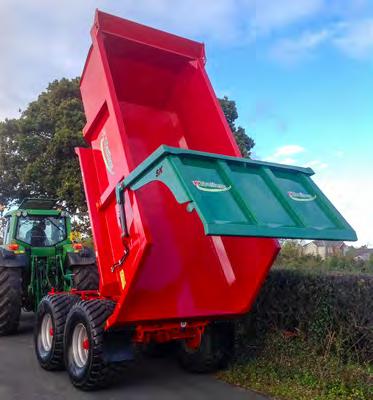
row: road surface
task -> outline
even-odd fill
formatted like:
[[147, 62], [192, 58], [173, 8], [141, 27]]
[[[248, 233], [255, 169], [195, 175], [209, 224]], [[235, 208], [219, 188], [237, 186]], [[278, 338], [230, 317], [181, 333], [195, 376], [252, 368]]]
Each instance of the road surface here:
[[207, 399], [220, 400], [266, 400], [263, 396], [234, 387], [219, 381], [209, 375], [198, 375], [190, 374], [182, 370], [174, 359], [150, 359], [140, 360], [130, 367], [121, 384], [105, 390], [87, 393], [78, 391], [71, 385], [65, 372], [48, 372], [41, 369], [38, 364], [34, 354], [32, 333], [33, 327], [33, 315], [29, 313], [22, 316], [19, 335], [0, 338], [0, 400], [7, 400], [89, 400], [203, 400]]

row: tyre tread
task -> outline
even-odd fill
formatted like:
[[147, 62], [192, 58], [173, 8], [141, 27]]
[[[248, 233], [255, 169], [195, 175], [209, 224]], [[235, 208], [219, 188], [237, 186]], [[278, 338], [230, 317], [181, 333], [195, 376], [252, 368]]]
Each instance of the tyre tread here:
[[57, 294], [53, 295], [46, 295], [41, 301], [38, 308], [37, 316], [37, 320], [43, 317], [44, 307], [47, 303], [52, 312], [52, 317], [54, 321], [54, 344], [53, 355], [47, 362], [43, 362], [38, 354], [37, 345], [38, 329], [40, 324], [37, 321], [35, 328], [34, 336], [35, 346], [35, 350], [37, 353], [37, 357], [42, 368], [51, 371], [64, 369], [64, 347], [63, 345], [64, 329], [68, 313], [73, 304], [77, 301], [79, 297], [68, 294]]
[[18, 328], [22, 304], [22, 276], [20, 268], [14, 268], [0, 267], [0, 336], [10, 335], [16, 332]]
[[231, 359], [233, 348], [233, 326], [229, 324], [219, 325], [221, 326], [213, 324], [206, 327], [200, 348], [195, 351], [187, 351], [183, 345], [180, 346], [179, 355], [179, 362], [183, 368], [190, 372], [197, 373], [210, 373], [222, 368], [225, 368]]
[[99, 276], [97, 266], [95, 263], [90, 265], [82, 266], [77, 266], [73, 267], [73, 284], [75, 289], [80, 290], [98, 290], [99, 284]]
[[113, 312], [115, 307], [115, 303], [109, 300], [95, 299], [97, 300], [82, 300], [75, 304], [70, 311], [69, 316], [71, 315], [79, 308], [86, 314], [91, 331], [92, 361], [88, 372], [84, 379], [79, 381], [70, 375], [73, 384], [78, 388], [86, 391], [90, 391], [106, 387], [118, 381], [122, 375], [127, 366], [127, 362], [105, 362], [103, 357], [104, 335], [104, 323]]

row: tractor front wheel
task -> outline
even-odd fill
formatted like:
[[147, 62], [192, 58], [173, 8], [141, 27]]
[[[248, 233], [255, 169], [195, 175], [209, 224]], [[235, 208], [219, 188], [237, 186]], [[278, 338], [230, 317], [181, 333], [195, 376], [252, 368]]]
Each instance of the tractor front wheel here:
[[106, 321], [113, 311], [115, 304], [108, 300], [97, 300], [80, 301], [73, 306], [68, 316], [65, 328], [64, 347], [65, 345], [65, 364], [71, 381], [75, 387], [84, 390], [93, 390], [105, 387], [117, 381], [122, 375], [127, 362], [110, 362], [105, 360], [104, 343], [104, 326]]
[[36, 355], [41, 367], [47, 370], [59, 370], [64, 368], [63, 345], [64, 329], [67, 315], [73, 303], [77, 301], [78, 297], [66, 294], [57, 294], [55, 295], [48, 295], [42, 299], [38, 307], [34, 337]]
[[0, 336], [7, 335], [14, 333], [17, 331], [19, 324], [22, 302], [22, 276], [20, 268], [14, 268], [0, 267]]
[[189, 372], [198, 373], [210, 373], [227, 366], [232, 354], [234, 341], [233, 326], [228, 323], [215, 323], [207, 326], [201, 340], [200, 346], [196, 349], [189, 347], [185, 341], [181, 341], [178, 356], [181, 366]]

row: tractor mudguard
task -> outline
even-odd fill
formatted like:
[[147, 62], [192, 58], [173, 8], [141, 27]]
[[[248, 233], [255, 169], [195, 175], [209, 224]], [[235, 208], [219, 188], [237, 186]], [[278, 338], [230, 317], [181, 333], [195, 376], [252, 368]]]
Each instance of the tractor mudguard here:
[[28, 262], [26, 254], [15, 254], [14, 252], [7, 250], [3, 248], [0, 248], [0, 265], [1, 267], [12, 268], [26, 268], [28, 264]]
[[77, 252], [68, 252], [67, 255], [66, 259], [66, 263], [68, 267], [75, 266], [86, 266], [91, 265], [96, 263], [96, 258], [93, 250], [92, 250], [88, 248], [83, 248], [81, 251]]

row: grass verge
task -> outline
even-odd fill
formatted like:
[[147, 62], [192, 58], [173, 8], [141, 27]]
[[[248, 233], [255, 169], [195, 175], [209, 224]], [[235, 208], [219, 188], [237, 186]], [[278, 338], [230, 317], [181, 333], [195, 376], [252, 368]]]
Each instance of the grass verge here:
[[227, 382], [244, 388], [256, 390], [278, 399], [295, 400], [373, 400], [373, 368], [367, 364], [360, 364], [343, 361], [333, 353], [326, 350], [321, 353], [318, 347], [299, 336], [286, 337], [282, 333], [276, 332], [268, 335], [260, 347], [260, 351], [247, 360], [238, 360], [227, 370], [219, 373], [219, 378]]

